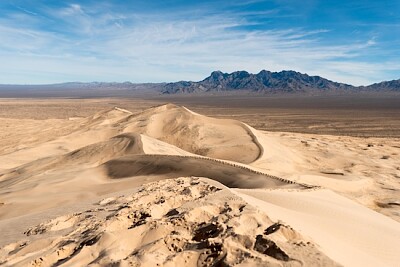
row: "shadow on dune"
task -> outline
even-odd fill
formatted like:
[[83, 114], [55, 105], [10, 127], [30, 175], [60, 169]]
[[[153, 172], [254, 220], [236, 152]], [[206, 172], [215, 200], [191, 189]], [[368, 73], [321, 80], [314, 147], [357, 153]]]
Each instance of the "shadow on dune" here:
[[166, 155], [130, 155], [115, 159], [107, 162], [102, 165], [108, 177], [112, 179], [117, 179], [140, 176], [161, 175], [166, 178], [171, 178], [189, 176], [206, 177], [217, 181], [231, 188], [283, 188], [303, 188], [303, 185], [292, 184], [288, 181], [272, 176], [267, 175], [236, 164], [232, 164], [208, 158]]

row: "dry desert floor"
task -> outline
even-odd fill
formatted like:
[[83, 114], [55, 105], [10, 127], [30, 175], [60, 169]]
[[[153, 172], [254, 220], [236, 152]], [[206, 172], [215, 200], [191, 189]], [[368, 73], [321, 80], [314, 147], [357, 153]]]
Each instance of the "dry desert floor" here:
[[303, 132], [271, 131], [260, 130], [225, 114], [212, 114], [216, 109], [187, 108], [181, 105], [161, 104], [159, 100], [87, 99], [24, 100], [9, 99], [0, 101], [0, 265], [9, 266], [400, 266], [400, 140], [398, 136], [358, 137], [347, 135], [332, 135]]

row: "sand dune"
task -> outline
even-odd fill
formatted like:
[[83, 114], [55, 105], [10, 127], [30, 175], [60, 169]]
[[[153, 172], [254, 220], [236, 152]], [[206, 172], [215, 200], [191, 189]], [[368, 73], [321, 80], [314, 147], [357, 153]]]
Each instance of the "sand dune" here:
[[[340, 161], [334, 165], [320, 163], [317, 156], [334, 157], [338, 154], [319, 154], [313, 150], [310, 141], [306, 144], [297, 139], [290, 140], [258, 131], [239, 121], [215, 119], [203, 116], [185, 108], [168, 104], [136, 113], [116, 107], [88, 117], [72, 119], [66, 127], [56, 124], [46, 133], [54, 133], [53, 137], [39, 135], [35, 141], [21, 139], [18, 147], [6, 146], [0, 148], [0, 207], [0, 264], [7, 266], [75, 266], [79, 265], [108, 266], [114, 264], [125, 266], [266, 266], [395, 266], [400, 260], [397, 250], [400, 240], [400, 223], [371, 210], [364, 194], [368, 192], [380, 192], [371, 177], [362, 176], [352, 167], [352, 174], [340, 169]], [[302, 150], [293, 145], [294, 140], [307, 149]], [[353, 198], [363, 206], [337, 193]]]

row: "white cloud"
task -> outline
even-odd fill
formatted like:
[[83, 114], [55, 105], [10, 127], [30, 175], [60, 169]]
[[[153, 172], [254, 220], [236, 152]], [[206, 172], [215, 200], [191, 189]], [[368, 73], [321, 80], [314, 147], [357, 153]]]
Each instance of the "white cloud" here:
[[[400, 70], [398, 64], [371, 63], [361, 59], [370, 49], [379, 43], [374, 39], [349, 42], [345, 44], [322, 44], [323, 35], [331, 34], [328, 29], [305, 30], [298, 28], [293, 29], [245, 30], [240, 28], [255, 24], [231, 14], [190, 17], [179, 14], [134, 14], [98, 11], [95, 7], [85, 7], [74, 3], [64, 8], [55, 10], [47, 10], [47, 16], [58, 21], [62, 29], [57, 32], [40, 30], [29, 25], [14, 26], [11, 19], [0, 19], [0, 60], [7, 63], [0, 65], [0, 73], [8, 73], [0, 83], [18, 83], [33, 82], [37, 83], [60, 82], [72, 80], [91, 81], [121, 81], [130, 80], [136, 82], [185, 80], [200, 80], [212, 71], [217, 69], [228, 72], [239, 70], [255, 72], [265, 69], [276, 71], [291, 69], [325, 77], [334, 80], [358, 85], [375, 82], [386, 77], [385, 71], [389, 69]], [[27, 74], [20, 77], [18, 72]]]

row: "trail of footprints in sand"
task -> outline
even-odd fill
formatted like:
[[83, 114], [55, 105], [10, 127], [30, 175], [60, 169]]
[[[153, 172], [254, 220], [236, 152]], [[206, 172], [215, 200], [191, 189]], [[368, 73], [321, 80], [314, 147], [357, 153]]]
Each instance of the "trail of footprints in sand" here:
[[[279, 222], [272, 222], [268, 217], [225, 189], [221, 189], [207, 183], [203, 180], [193, 177], [155, 182], [142, 187], [133, 195], [107, 198], [98, 203], [96, 208], [73, 214], [59, 217], [26, 230], [26, 238], [36, 237], [30, 241], [11, 244], [0, 249], [0, 264], [34, 266], [57, 266], [65, 264], [71, 266], [85, 265], [102, 266], [229, 266], [241, 264], [255, 266], [307, 266], [307, 262], [318, 262], [322, 265], [336, 265], [319, 251], [314, 244], [306, 239], [289, 227]], [[38, 251], [36, 247], [45, 247]]]

